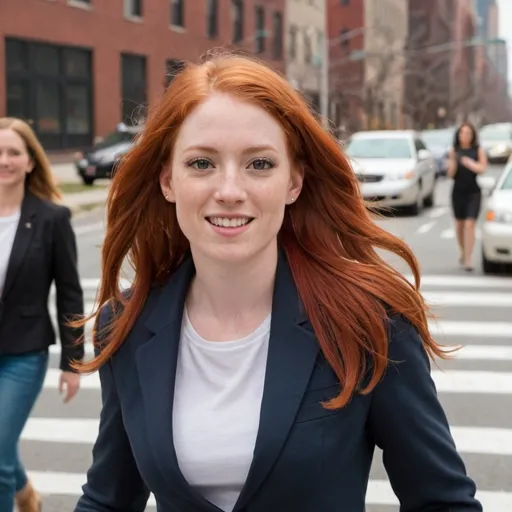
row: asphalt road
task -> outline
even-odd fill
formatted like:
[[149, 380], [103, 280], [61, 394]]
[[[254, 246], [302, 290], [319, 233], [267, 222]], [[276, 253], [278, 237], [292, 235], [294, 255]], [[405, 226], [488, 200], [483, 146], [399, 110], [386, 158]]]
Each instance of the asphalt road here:
[[[479, 267], [479, 249], [475, 251], [476, 271], [469, 274], [458, 267], [458, 256], [449, 206], [449, 182], [440, 182], [434, 208], [426, 210], [419, 217], [397, 216], [378, 221], [386, 229], [406, 240], [414, 250], [420, 262], [423, 276], [422, 290], [438, 317], [431, 327], [438, 340], [447, 344], [464, 344], [464, 348], [454, 360], [441, 362], [432, 368], [432, 374], [452, 428], [452, 432], [470, 474], [477, 483], [479, 496], [486, 512], [502, 512], [512, 509], [512, 318], [512, 276], [492, 277], [483, 276]], [[97, 378], [93, 376], [84, 378], [80, 394], [71, 404], [63, 405], [56, 389], [57, 378], [58, 348], [54, 349], [44, 389], [22, 437], [21, 453], [37, 488], [45, 494], [45, 509], [54, 512], [68, 512], [73, 509], [91, 459], [91, 448], [95, 438], [100, 407], [100, 397]], [[80, 269], [88, 302], [87, 309], [91, 309], [99, 274], [100, 248], [103, 236], [103, 213], [97, 212], [87, 217], [82, 217], [75, 222], [80, 254]], [[369, 512], [398, 511], [397, 501], [388, 483], [380, 452], [376, 454], [367, 497]], [[406, 274], [408, 269], [393, 260]], [[490, 174], [498, 174], [500, 169], [491, 169]]]

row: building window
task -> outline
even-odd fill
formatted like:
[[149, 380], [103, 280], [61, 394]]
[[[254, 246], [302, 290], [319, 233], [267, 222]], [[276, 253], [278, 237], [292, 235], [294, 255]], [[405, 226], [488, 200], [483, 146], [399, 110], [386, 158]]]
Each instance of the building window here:
[[289, 56], [290, 60], [294, 60], [296, 59], [297, 51], [297, 28], [295, 25], [291, 25], [289, 29]]
[[92, 55], [90, 50], [76, 47], [69, 47], [10, 38], [6, 38], [6, 99], [7, 115], [22, 118], [31, 125], [46, 149], [60, 149], [73, 148], [90, 145], [93, 138], [92, 128], [93, 124], [92, 101]]
[[281, 59], [283, 52], [283, 22], [282, 13], [276, 11], [273, 16], [273, 59]]
[[313, 53], [312, 48], [312, 42], [310, 36], [307, 31], [308, 30], [304, 30], [303, 35], [304, 55], [304, 63], [307, 64], [311, 64], [312, 60]]
[[264, 7], [260, 6], [255, 6], [255, 52], [258, 54], [265, 52], [265, 12]]
[[232, 0], [233, 26], [233, 37], [232, 39], [233, 43], [238, 43], [242, 41], [244, 37], [244, 32], [243, 28], [244, 20], [244, 11], [243, 0]]
[[142, 18], [143, 15], [142, 0], [124, 0], [124, 11], [125, 17], [132, 18]]
[[211, 39], [216, 38], [218, 34], [218, 0], [208, 0], [207, 17], [206, 24], [207, 22], [207, 37]]
[[184, 12], [184, 0], [171, 0], [171, 25], [181, 27], [185, 27]]
[[186, 62], [179, 59], [168, 59], [166, 62], [165, 82], [164, 87], [167, 88], [177, 75], [181, 71], [186, 67]]
[[121, 54], [122, 104], [122, 122], [128, 126], [138, 124], [145, 118], [145, 111], [147, 104], [147, 88], [146, 65], [146, 58], [142, 56], [127, 54]]
[[340, 0], [340, 4], [343, 6], [347, 6], [350, 5], [350, 0]]

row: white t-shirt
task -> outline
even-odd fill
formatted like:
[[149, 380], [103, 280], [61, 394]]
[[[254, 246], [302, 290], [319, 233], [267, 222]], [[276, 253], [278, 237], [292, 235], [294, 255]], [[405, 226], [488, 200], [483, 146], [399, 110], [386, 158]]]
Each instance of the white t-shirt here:
[[4, 286], [11, 253], [20, 217], [20, 211], [18, 211], [13, 214], [5, 217], [0, 217], [0, 295], [2, 294]]
[[270, 314], [252, 334], [239, 340], [225, 342], [207, 341], [196, 333], [185, 311], [180, 342], [176, 377], [173, 418], [174, 442], [180, 469], [188, 483], [201, 495], [225, 512], [231, 512], [245, 483], [252, 460], [259, 424], [270, 333]]

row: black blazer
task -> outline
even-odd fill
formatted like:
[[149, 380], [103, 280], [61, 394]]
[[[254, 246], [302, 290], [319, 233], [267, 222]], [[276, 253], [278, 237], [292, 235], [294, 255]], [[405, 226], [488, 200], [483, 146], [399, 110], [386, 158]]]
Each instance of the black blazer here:
[[[303, 312], [289, 268], [281, 255], [277, 272], [273, 304], [268, 362], [259, 430], [249, 475], [235, 508], [234, 512], [361, 512], [365, 510], [365, 495], [375, 444], [383, 449], [384, 460], [392, 485], [402, 504], [401, 512], [481, 512], [482, 507], [475, 499], [475, 484], [466, 475], [464, 465], [456, 450], [429, 371], [429, 363], [417, 333], [403, 318], [394, 315], [390, 328], [390, 358], [400, 363], [390, 365], [385, 377], [370, 396], [355, 396], [347, 407], [337, 411], [325, 410], [319, 402], [334, 397], [339, 389], [336, 378], [320, 351], [310, 323]], [[181, 323], [185, 297], [195, 267], [189, 258], [164, 286], [152, 290], [141, 314], [122, 347], [100, 370], [103, 405], [98, 436], [93, 451], [93, 463], [74, 512], [140, 512], [144, 510], [150, 491], [155, 495], [159, 512], [220, 512], [217, 508], [191, 488], [180, 471], [173, 442], [172, 419], [174, 383]], [[100, 314], [98, 328], [106, 327], [112, 309], [104, 306]]]
[[83, 294], [77, 268], [77, 250], [75, 237], [70, 221], [71, 212], [68, 208], [41, 199], [27, 191], [22, 203], [20, 219], [10, 257], [4, 287], [0, 301], [0, 354], [20, 354], [44, 350], [57, 341], [51, 320], [48, 306], [51, 283], [55, 282], [58, 325], [62, 349], [60, 366], [62, 370], [71, 370], [69, 366], [70, 359], [82, 359], [84, 354], [83, 345], [75, 345], [76, 340], [83, 334], [84, 329], [72, 329], [66, 325], [68, 319], [76, 315], [83, 315]]

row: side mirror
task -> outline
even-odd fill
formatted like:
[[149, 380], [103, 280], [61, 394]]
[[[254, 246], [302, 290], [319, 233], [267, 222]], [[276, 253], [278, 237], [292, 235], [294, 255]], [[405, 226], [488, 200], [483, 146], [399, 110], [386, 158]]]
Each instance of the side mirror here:
[[431, 158], [431, 153], [429, 150], [425, 149], [420, 149], [418, 152], [418, 158], [420, 161], [425, 160]]

